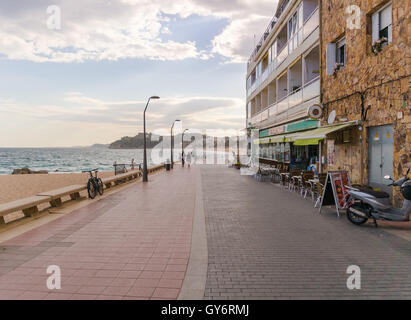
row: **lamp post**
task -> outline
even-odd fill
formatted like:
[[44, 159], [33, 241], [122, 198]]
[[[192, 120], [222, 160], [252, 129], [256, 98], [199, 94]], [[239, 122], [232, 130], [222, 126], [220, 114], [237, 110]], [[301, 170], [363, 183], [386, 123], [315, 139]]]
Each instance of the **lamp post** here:
[[173, 169], [173, 153], [174, 143], [173, 130], [175, 123], [180, 121], [182, 120], [176, 119], [173, 123], [172, 127], [171, 128], [171, 169]]
[[[185, 129], [182, 133], [182, 151], [181, 155], [183, 158], [184, 148], [184, 133], [190, 129]], [[182, 166], [184, 166], [183, 163], [182, 161]]]
[[151, 96], [148, 100], [146, 106], [144, 110], [143, 117], [143, 122], [144, 140], [143, 138], [144, 143], [144, 147], [143, 164], [143, 182], [148, 182], [147, 163], [147, 159], [146, 140], [146, 122], [145, 117], [146, 111], [148, 107], [149, 103], [151, 99], [160, 99], [160, 97], [156, 96]]

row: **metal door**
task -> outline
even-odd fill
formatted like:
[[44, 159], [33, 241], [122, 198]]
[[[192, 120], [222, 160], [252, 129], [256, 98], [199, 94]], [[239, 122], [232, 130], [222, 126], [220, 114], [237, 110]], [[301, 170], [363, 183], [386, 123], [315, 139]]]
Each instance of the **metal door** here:
[[388, 192], [392, 197], [392, 187], [387, 186], [392, 182], [384, 179], [385, 175], [393, 176], [393, 129], [392, 125], [385, 125], [387, 126], [370, 127], [369, 130], [369, 185], [378, 190]]

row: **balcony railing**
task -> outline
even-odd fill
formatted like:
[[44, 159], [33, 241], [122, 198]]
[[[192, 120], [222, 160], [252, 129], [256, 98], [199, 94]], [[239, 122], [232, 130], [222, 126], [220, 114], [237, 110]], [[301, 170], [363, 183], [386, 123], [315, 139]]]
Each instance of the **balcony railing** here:
[[258, 79], [255, 82], [247, 91], [247, 96], [250, 96], [270, 74], [276, 70], [279, 65], [295, 50], [309, 37], [312, 33], [319, 25], [319, 11], [318, 6], [310, 15], [306, 20], [301, 28], [290, 38], [285, 46], [280, 50], [278, 54], [269, 65], [269, 67], [265, 70], [269, 72], [266, 75], [264, 74]]
[[286, 96], [259, 113], [253, 116], [250, 120], [251, 124], [256, 124], [265, 120], [272, 117], [276, 117], [278, 121], [282, 120], [286, 120], [288, 116], [292, 115], [292, 112], [290, 110], [306, 101], [311, 99], [320, 95], [320, 78], [318, 77], [307, 83], [302, 87]]
[[319, 25], [319, 13], [318, 6], [310, 15], [306, 20], [304, 23], [303, 30], [303, 34], [305, 40]]

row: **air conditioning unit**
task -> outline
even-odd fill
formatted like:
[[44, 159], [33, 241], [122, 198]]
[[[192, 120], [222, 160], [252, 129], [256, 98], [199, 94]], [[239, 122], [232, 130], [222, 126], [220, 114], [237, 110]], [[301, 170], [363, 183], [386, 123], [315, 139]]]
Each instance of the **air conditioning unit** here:
[[323, 110], [321, 106], [317, 104], [308, 108], [307, 112], [309, 117], [313, 119], [318, 119], [322, 118], [323, 114]]

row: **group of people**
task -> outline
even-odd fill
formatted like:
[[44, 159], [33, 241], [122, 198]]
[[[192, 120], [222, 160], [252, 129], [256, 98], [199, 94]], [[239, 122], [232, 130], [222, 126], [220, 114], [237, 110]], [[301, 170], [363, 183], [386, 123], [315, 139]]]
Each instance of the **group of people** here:
[[190, 167], [192, 162], [192, 152], [189, 152], [186, 157], [184, 150], [182, 153], [182, 159], [181, 157], [182, 163], [183, 168], [185, 166], [185, 162], [187, 162], [188, 167]]

